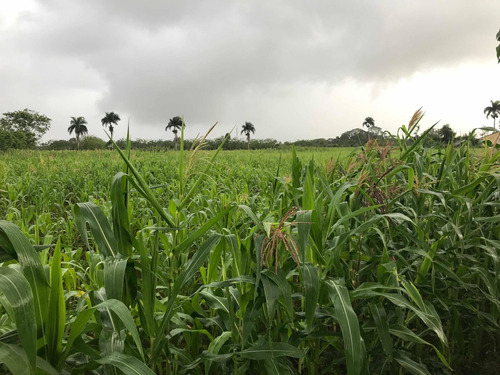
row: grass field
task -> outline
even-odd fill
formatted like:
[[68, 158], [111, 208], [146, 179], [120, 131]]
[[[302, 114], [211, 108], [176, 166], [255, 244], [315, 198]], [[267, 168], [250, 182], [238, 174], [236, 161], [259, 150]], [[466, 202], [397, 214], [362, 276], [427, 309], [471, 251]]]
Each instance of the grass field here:
[[126, 374], [422, 374], [495, 374], [498, 367], [500, 336], [500, 251], [498, 155], [450, 147], [440, 152], [425, 149], [417, 142], [411, 142], [411, 125], [392, 149], [367, 145], [364, 150], [328, 149], [290, 151], [148, 152], [13, 152], [0, 155], [0, 220], [0, 305], [0, 360], [11, 372], [91, 374], [122, 372]]

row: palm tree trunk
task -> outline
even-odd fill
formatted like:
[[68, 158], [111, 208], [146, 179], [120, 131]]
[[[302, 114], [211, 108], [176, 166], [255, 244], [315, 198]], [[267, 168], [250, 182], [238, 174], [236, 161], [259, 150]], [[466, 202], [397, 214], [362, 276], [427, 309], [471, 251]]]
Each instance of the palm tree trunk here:
[[79, 136], [77, 133], [76, 137], [77, 143], [77, 151], [79, 151]]
[[250, 133], [248, 133], [246, 134], [247, 138], [247, 148], [249, 151], [250, 139]]

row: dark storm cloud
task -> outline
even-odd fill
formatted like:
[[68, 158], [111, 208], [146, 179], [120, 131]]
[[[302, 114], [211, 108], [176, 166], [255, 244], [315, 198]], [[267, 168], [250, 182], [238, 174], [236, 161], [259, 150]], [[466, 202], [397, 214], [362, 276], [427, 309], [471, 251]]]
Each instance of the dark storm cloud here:
[[[240, 121], [239, 114], [248, 110], [243, 105], [266, 95], [276, 96], [282, 86], [284, 95], [307, 84], [322, 84], [333, 87], [347, 77], [359, 81], [387, 83], [421, 70], [481, 60], [489, 56], [500, 7], [497, 1], [486, 1], [472, 5], [470, 0], [438, 1], [289, 1], [184, 1], [90, 0], [84, 1], [50, 0], [39, 2], [40, 10], [35, 14], [27, 14], [14, 36], [7, 38], [11, 48], [33, 63], [40, 61], [53, 85], [68, 84], [70, 66], [80, 66], [74, 73], [74, 84], [81, 88], [87, 86], [85, 70], [90, 76], [94, 90], [101, 90], [100, 110], [127, 111], [137, 122], [149, 125], [160, 125], [175, 114], [184, 114], [193, 124], [222, 119]], [[95, 87], [98, 81], [103, 87]]]

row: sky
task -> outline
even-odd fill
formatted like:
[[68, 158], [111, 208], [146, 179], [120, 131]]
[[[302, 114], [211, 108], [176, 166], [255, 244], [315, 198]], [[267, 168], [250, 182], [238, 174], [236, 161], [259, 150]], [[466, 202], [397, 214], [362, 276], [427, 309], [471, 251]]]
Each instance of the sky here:
[[391, 132], [409, 121], [415, 111], [422, 106], [425, 113], [422, 126], [450, 124], [457, 133], [463, 134], [475, 128], [493, 125], [482, 111], [493, 100], [500, 100], [500, 67], [495, 56], [496, 34], [500, 28], [500, 0], [308, 0], [246, 0], [169, 1], [161, 0], [3, 0], [0, 21], [0, 114], [28, 108], [51, 117], [52, 127], [42, 140], [71, 138], [67, 131], [71, 116], [85, 116], [90, 134], [106, 139], [101, 120], [105, 112], [117, 112], [122, 120], [115, 129], [115, 138], [125, 137], [128, 122], [132, 138], [151, 139], [173, 139], [173, 134], [164, 130], [170, 118], [183, 115], [186, 125], [186, 139], [203, 134], [217, 121], [212, 137], [221, 136], [235, 128], [232, 134], [240, 137], [241, 126], [248, 121], [256, 127], [255, 138], [272, 138], [282, 141], [335, 137], [348, 130], [359, 127], [367, 116], [373, 117], [376, 125]]

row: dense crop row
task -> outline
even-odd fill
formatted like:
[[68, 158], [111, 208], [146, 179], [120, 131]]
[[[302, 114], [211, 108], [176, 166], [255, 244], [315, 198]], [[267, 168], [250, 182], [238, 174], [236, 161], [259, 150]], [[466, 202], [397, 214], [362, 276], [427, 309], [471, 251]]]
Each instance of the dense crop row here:
[[112, 373], [118, 370], [126, 374], [261, 374], [385, 374], [493, 373], [498, 364], [499, 324], [499, 227], [500, 181], [497, 171], [497, 155], [471, 156], [466, 146], [439, 151], [425, 150], [412, 136], [418, 116], [395, 139], [395, 149], [369, 144], [355, 155], [338, 157], [325, 152], [308, 155], [243, 152], [220, 154], [199, 151], [161, 154], [95, 153], [42, 153], [4, 155], [0, 161], [2, 176], [0, 209], [8, 220], [0, 222], [1, 290], [0, 360], [14, 373], [45, 371], [49, 373]]

